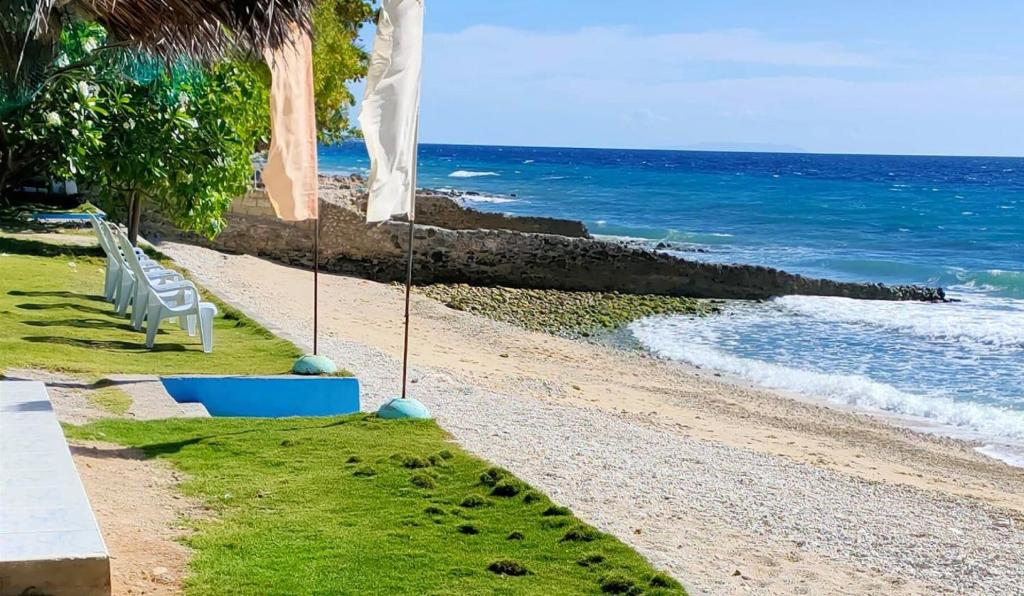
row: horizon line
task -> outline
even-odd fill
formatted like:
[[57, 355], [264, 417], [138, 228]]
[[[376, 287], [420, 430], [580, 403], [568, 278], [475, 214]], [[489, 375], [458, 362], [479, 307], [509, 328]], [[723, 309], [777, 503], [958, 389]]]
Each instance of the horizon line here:
[[[932, 158], [972, 158], [995, 159], [1024, 159], [1024, 155], [918, 153], [883, 153], [793, 150], [767, 150], [761, 151], [746, 149], [706, 149], [627, 147], [604, 147], [553, 145], [482, 144], [455, 142], [429, 142], [423, 141], [418, 145], [479, 147], [507, 148], [512, 149], [561, 149], [594, 151], [607, 150], [692, 153], [718, 153], [741, 154], [780, 155], [837, 156], [862, 157], [909, 157]], [[363, 143], [361, 139], [350, 139], [337, 144]], [[333, 145], [322, 145], [328, 147]]]

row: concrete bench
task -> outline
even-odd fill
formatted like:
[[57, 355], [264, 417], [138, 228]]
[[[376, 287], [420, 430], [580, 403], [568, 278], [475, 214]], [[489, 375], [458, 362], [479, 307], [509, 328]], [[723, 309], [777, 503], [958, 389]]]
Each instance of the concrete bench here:
[[0, 596], [35, 594], [88, 596], [109, 595], [111, 590], [109, 555], [43, 382], [0, 381]]

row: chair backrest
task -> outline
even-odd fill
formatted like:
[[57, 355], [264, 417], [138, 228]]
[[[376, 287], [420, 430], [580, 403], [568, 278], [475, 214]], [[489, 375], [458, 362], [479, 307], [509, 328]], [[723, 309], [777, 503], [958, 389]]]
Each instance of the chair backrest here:
[[148, 279], [140, 263], [132, 245], [124, 234], [119, 229], [111, 232], [116, 238], [121, 250], [122, 258], [136, 278], [138, 283], [146, 283]]
[[107, 229], [105, 222], [101, 221], [94, 213], [88, 213], [89, 218], [100, 245], [105, 254], [110, 258], [116, 258], [112, 253], [116, 252], [116, 247], [111, 245], [109, 237], [103, 231]]

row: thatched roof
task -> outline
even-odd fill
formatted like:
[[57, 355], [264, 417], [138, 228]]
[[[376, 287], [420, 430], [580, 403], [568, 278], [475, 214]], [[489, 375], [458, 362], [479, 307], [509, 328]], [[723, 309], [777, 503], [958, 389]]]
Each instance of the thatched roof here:
[[251, 51], [259, 54], [269, 47], [276, 47], [290, 39], [290, 30], [294, 24], [305, 30], [311, 29], [310, 16], [316, 0], [28, 0], [29, 5], [35, 3], [37, 32], [48, 27], [62, 10], [71, 10], [104, 24], [113, 39], [134, 43], [146, 51], [169, 58], [186, 57], [206, 61], [218, 58], [231, 51]]

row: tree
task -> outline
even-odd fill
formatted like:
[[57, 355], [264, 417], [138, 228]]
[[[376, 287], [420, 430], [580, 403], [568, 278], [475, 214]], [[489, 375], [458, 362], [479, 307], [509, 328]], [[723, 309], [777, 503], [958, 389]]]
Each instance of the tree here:
[[360, 27], [373, 18], [374, 10], [370, 2], [359, 0], [319, 0], [313, 13], [313, 26], [314, 40], [313, 59], [317, 125], [321, 143], [337, 143], [358, 134], [350, 121], [348, 109], [355, 105], [355, 98], [348, 87], [350, 83], [366, 76], [368, 65], [368, 55], [357, 43]]
[[108, 105], [102, 144], [90, 153], [90, 167], [82, 175], [105, 208], [126, 215], [130, 241], [136, 242], [144, 204], [150, 204], [181, 228], [213, 237], [224, 227], [222, 215], [235, 197], [245, 193], [252, 176], [251, 152], [268, 127], [266, 88], [250, 66], [229, 61], [204, 70], [188, 65], [157, 71], [149, 80], [129, 71], [112, 69], [97, 84]]
[[57, 53], [39, 52], [48, 57], [44, 63], [23, 66], [17, 74], [6, 68], [0, 86], [0, 194], [34, 176], [44, 175], [61, 178], [73, 177], [80, 172], [91, 151], [95, 150], [102, 142], [103, 120], [107, 114], [103, 99], [97, 96], [86, 82], [96, 77], [97, 67], [95, 56], [106, 38], [103, 29], [95, 24], [76, 22], [61, 31]]
[[[163, 54], [159, 61], [126, 42], [108, 45], [104, 27], [79, 20], [67, 13], [57, 43], [38, 37], [40, 50], [27, 56], [18, 53], [27, 23], [4, 20], [0, 34], [0, 192], [30, 176], [73, 177], [94, 193], [107, 211], [128, 221], [131, 240], [135, 242], [145, 204], [164, 213], [179, 227], [213, 237], [223, 228], [222, 215], [234, 197], [245, 192], [251, 176], [250, 155], [269, 132], [268, 98], [269, 80], [265, 64], [234, 61], [204, 66], [181, 59], [169, 65], [164, 46], [151, 48]], [[338, 142], [355, 134], [347, 112], [356, 101], [346, 85], [366, 74], [368, 55], [357, 45], [358, 30], [373, 14], [371, 3], [361, 0], [319, 0], [314, 15], [314, 61], [318, 127], [322, 142]], [[200, 56], [212, 54], [215, 40], [209, 39]], [[289, 0], [295, 12], [305, 0]], [[185, 47], [176, 37], [171, 47]]]
[[107, 44], [105, 30], [96, 24], [70, 20], [61, 33], [58, 51], [47, 65], [38, 66], [33, 86], [4, 80], [4, 111], [0, 113], [0, 192], [31, 176], [73, 177], [94, 194], [105, 210], [128, 221], [130, 240], [136, 242], [144, 203], [157, 208], [181, 228], [213, 236], [223, 228], [222, 215], [234, 197], [246, 192], [252, 173], [250, 155], [269, 128], [267, 84], [247, 63], [225, 62], [206, 68], [184, 61], [170, 66], [146, 54]]

